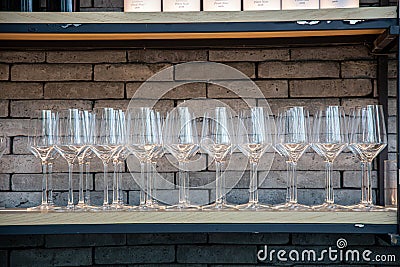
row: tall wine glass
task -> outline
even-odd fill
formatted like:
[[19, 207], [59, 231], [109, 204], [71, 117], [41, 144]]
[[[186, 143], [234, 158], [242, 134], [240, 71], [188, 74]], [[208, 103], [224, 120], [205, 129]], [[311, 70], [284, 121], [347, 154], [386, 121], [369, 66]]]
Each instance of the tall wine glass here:
[[325, 202], [321, 205], [314, 206], [313, 209], [322, 211], [333, 210], [345, 210], [346, 208], [340, 205], [334, 204], [334, 196], [332, 176], [332, 165], [337, 156], [341, 153], [348, 143], [348, 131], [345, 113], [343, 107], [337, 106], [328, 106], [318, 110], [314, 117], [312, 136], [311, 137], [312, 147], [317, 153], [319, 155], [324, 158], [325, 163], [326, 195]]
[[205, 150], [207, 154], [211, 156], [215, 162], [216, 168], [216, 200], [213, 204], [203, 207], [203, 209], [220, 210], [231, 210], [236, 209], [233, 205], [226, 204], [225, 180], [225, 176], [223, 173], [223, 166], [227, 158], [232, 154], [234, 147], [234, 128], [233, 117], [229, 109], [225, 107], [217, 107], [211, 112], [206, 112], [203, 121], [202, 132], [201, 147]]
[[54, 210], [55, 208], [52, 198], [52, 190], [51, 167], [52, 163], [51, 161], [56, 153], [55, 146], [57, 142], [58, 130], [58, 114], [50, 110], [36, 111], [34, 116], [31, 118], [29, 127], [28, 146], [31, 153], [36, 157], [40, 159], [42, 167], [42, 186], [41, 203], [39, 206], [30, 208], [27, 210]]
[[[82, 114], [79, 109], [67, 109], [69, 110], [59, 111], [59, 134], [57, 143], [56, 148], [60, 155], [67, 161], [69, 174], [68, 177], [68, 201], [66, 209], [69, 210], [74, 210], [73, 183], [72, 175], [73, 173], [73, 165], [75, 160], [80, 153], [84, 152], [86, 145], [84, 126]], [[82, 193], [83, 187], [80, 186], [81, 199], [83, 200], [83, 196]], [[82, 185], [83, 181], [80, 178], [79, 184]]]
[[285, 204], [275, 206], [276, 209], [291, 210], [308, 210], [310, 207], [298, 203], [297, 194], [297, 174], [296, 169], [298, 160], [299, 160], [309, 146], [309, 134], [310, 126], [309, 113], [304, 107], [299, 106], [295, 107], [290, 107], [281, 109], [278, 111], [277, 126], [277, 131], [275, 143], [275, 148], [278, 153], [286, 159], [288, 171], [288, 176], [287, 199]]
[[272, 145], [272, 136], [274, 124], [272, 114], [266, 108], [260, 107], [251, 107], [250, 109], [242, 110], [240, 113], [240, 118], [237, 139], [239, 150], [249, 158], [250, 168], [249, 201], [245, 204], [237, 206], [239, 209], [248, 210], [258, 210], [271, 208], [267, 205], [260, 204], [258, 198], [258, 187], [259, 183], [257, 170], [259, 161], [264, 154]]
[[[151, 108], [145, 107], [135, 108], [128, 109], [128, 149], [140, 160], [141, 171], [140, 186], [146, 188], [141, 193], [139, 209], [144, 210], [150, 210], [157, 209], [153, 205], [151, 194], [152, 183], [152, 179], [150, 170], [151, 166], [151, 160], [153, 156], [162, 145], [162, 137], [158, 123], [156, 113]], [[147, 168], [147, 179], [144, 175]]]
[[117, 115], [116, 111], [112, 108], [103, 108], [99, 109], [95, 109], [95, 136], [94, 143], [92, 146], [93, 151], [96, 155], [103, 163], [103, 182], [104, 186], [103, 191], [103, 203], [102, 210], [110, 210], [109, 199], [109, 193], [108, 178], [107, 174], [108, 170], [108, 165], [110, 161], [115, 153], [120, 147], [120, 143], [118, 139], [117, 130]]
[[362, 176], [361, 183], [361, 201], [358, 205], [350, 206], [354, 210], [384, 210], [384, 208], [373, 204], [372, 197], [372, 181], [371, 177], [372, 169], [372, 161], [387, 145], [386, 127], [384, 117], [382, 105], [369, 105], [365, 107], [357, 107], [352, 110], [350, 120], [350, 139], [349, 148], [361, 161]]
[[[77, 156], [79, 167], [80, 172], [79, 179], [79, 186], [78, 203], [74, 208], [80, 210], [89, 210], [93, 208], [90, 204], [90, 191], [89, 187], [90, 171], [90, 161], [93, 157], [92, 146], [94, 142], [94, 132], [95, 134], [94, 125], [95, 127], [94, 120], [95, 116], [89, 111], [85, 110], [80, 112], [81, 120], [80, 126], [82, 130], [83, 146]], [[85, 177], [83, 176], [85, 172]]]
[[114, 152], [112, 156], [112, 162], [114, 167], [113, 180], [113, 199], [111, 207], [115, 209], [121, 209], [125, 208], [123, 201], [123, 197], [121, 187], [121, 178], [122, 166], [125, 160], [129, 154], [128, 150], [126, 146], [127, 141], [126, 134], [126, 119], [125, 112], [121, 110], [115, 110], [116, 114], [116, 125], [117, 147]]
[[199, 206], [191, 205], [189, 201], [189, 174], [186, 166], [191, 157], [197, 153], [199, 149], [198, 135], [195, 117], [188, 107], [177, 107], [167, 115], [163, 131], [164, 147], [179, 161], [179, 201], [177, 205], [171, 207], [172, 209], [199, 210]]

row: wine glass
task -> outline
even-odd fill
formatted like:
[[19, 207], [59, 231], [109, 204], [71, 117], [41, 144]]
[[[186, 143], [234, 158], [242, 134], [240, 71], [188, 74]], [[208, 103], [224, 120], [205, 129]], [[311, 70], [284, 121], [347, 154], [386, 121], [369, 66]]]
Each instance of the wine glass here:
[[121, 187], [121, 178], [122, 166], [125, 160], [129, 154], [128, 150], [126, 146], [127, 141], [126, 136], [126, 121], [125, 112], [121, 110], [115, 110], [116, 114], [116, 129], [117, 143], [118, 147], [116, 148], [112, 157], [112, 162], [114, 167], [113, 180], [113, 199], [111, 207], [115, 209], [124, 209], [125, 207], [123, 201], [123, 197]]
[[266, 108], [260, 107], [251, 107], [250, 109], [242, 110], [240, 113], [240, 117], [237, 140], [239, 150], [249, 158], [250, 168], [249, 200], [248, 203], [237, 206], [239, 209], [248, 210], [258, 210], [271, 208], [267, 205], [260, 204], [258, 198], [258, 187], [259, 183], [257, 170], [259, 161], [264, 154], [272, 145], [272, 137], [274, 122], [272, 115]]
[[103, 165], [103, 201], [102, 210], [108, 210], [110, 209], [108, 193], [109, 189], [108, 184], [107, 171], [108, 173], [108, 165], [110, 161], [115, 153], [120, 147], [120, 140], [118, 139], [117, 128], [117, 115], [116, 111], [112, 108], [101, 108], [99, 109], [95, 109], [95, 128], [94, 126], [95, 132], [94, 144], [92, 145], [92, 149], [98, 158], [102, 161]]
[[40, 111], [36, 111], [34, 115], [30, 120], [28, 140], [28, 148], [34, 156], [40, 159], [42, 167], [42, 184], [41, 205], [27, 209], [31, 211], [42, 210], [56, 210], [52, 198], [52, 180], [51, 171], [52, 161], [54, 158], [56, 153], [55, 146], [57, 142], [58, 130], [58, 114], [50, 110], [42, 110]]
[[298, 161], [310, 145], [309, 140], [310, 123], [308, 110], [304, 107], [298, 106], [290, 107], [279, 109], [277, 121], [277, 130], [275, 144], [275, 148], [278, 153], [286, 159], [288, 171], [288, 181], [286, 203], [273, 207], [277, 209], [288, 210], [308, 210], [310, 207], [298, 203], [297, 196], [297, 174], [296, 169]]
[[213, 111], [205, 113], [203, 121], [202, 132], [201, 146], [204, 151], [214, 159], [216, 167], [216, 198], [215, 202], [202, 208], [206, 210], [232, 210], [236, 209], [234, 206], [226, 203], [225, 188], [225, 176], [222, 169], [227, 158], [232, 154], [234, 147], [234, 128], [233, 117], [230, 111], [227, 107], [216, 107]]
[[[151, 210], [158, 209], [153, 204], [151, 195], [152, 181], [150, 167], [151, 169], [151, 160], [153, 156], [162, 146], [162, 135], [161, 135], [159, 122], [157, 119], [157, 114], [150, 107], [142, 107], [138, 108], [132, 108], [128, 109], [128, 149], [139, 159], [141, 168], [140, 184], [141, 188], [146, 187], [141, 192], [139, 210]], [[147, 168], [147, 179], [144, 175]]]
[[318, 155], [324, 158], [325, 164], [326, 194], [325, 203], [313, 207], [314, 210], [326, 211], [331, 210], [346, 210], [345, 206], [334, 204], [334, 196], [332, 176], [332, 166], [335, 159], [345, 148], [348, 143], [348, 132], [345, 113], [343, 107], [337, 106], [328, 106], [318, 110], [314, 116], [313, 129], [311, 139], [311, 145]]
[[[72, 177], [73, 171], [73, 166], [74, 162], [78, 155], [84, 152], [86, 147], [85, 130], [84, 122], [81, 111], [78, 109], [67, 109], [69, 110], [59, 111], [59, 127], [58, 138], [56, 148], [60, 155], [67, 161], [68, 167], [68, 202], [66, 208], [67, 210], [71, 210], [75, 209], [74, 203], [73, 190], [73, 181]], [[82, 209], [83, 203], [83, 176], [80, 175], [79, 187], [80, 199], [80, 206]]]
[[374, 210], [379, 211], [385, 208], [373, 204], [372, 197], [372, 181], [371, 176], [373, 159], [387, 146], [387, 139], [385, 122], [383, 113], [383, 109], [381, 105], [369, 105], [365, 107], [357, 107], [351, 111], [350, 120], [350, 139], [349, 148], [361, 161], [362, 176], [361, 183], [361, 201], [359, 204], [349, 207], [355, 210], [360, 210], [365, 211]]
[[[90, 161], [93, 157], [92, 146], [94, 142], [94, 120], [95, 116], [90, 111], [84, 110], [80, 112], [80, 126], [82, 133], [83, 142], [83, 146], [77, 156], [79, 167], [80, 172], [79, 179], [79, 186], [78, 203], [75, 207], [75, 209], [80, 210], [89, 210], [95, 208], [90, 205], [90, 191], [89, 187], [90, 171]], [[85, 172], [85, 177], [83, 176]]]
[[177, 107], [167, 115], [163, 131], [163, 141], [165, 148], [179, 161], [179, 201], [177, 205], [169, 207], [167, 208], [175, 209], [194, 210], [198, 210], [199, 206], [191, 205], [189, 201], [189, 175], [186, 168], [187, 163], [199, 150], [198, 134], [196, 124], [195, 116], [188, 107]]

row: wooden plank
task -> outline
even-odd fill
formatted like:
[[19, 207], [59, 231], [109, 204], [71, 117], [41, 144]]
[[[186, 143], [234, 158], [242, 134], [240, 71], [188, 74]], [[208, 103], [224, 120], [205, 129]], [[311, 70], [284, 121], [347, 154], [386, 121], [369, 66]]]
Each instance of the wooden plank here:
[[178, 223], [223, 223], [227, 224], [234, 223], [242, 223], [246, 224], [259, 223], [329, 223], [336, 224], [340, 223], [357, 224], [396, 224], [396, 212], [293, 212], [176, 212], [172, 211], [154, 212], [56, 212], [50, 213], [22, 212], [0, 211], [0, 226], [33, 225], [57, 225], [80, 224], [113, 224]]
[[134, 13], [112, 12], [77, 12], [73, 13], [39, 12], [0, 12], [0, 23], [70, 23], [74, 24], [85, 23], [195, 23], [218, 22], [267, 22], [294, 21], [335, 20], [364, 20], [384, 18], [397, 18], [396, 7], [369, 7], [342, 9], [297, 10], [273, 11], [257, 11], [235, 12], [188, 12], [170, 13], [166, 12], [158, 13]]
[[75, 41], [84, 40], [135, 40], [153, 40], [162, 39], [166, 40], [177, 39], [219, 39], [242, 38], [276, 38], [309, 37], [340, 36], [363, 35], [374, 35], [383, 33], [385, 29], [363, 29], [361, 30], [332, 30], [310, 31], [288, 31], [266, 32], [226, 32], [204, 33], [121, 33], [115, 34], [111, 33], [91, 34], [70, 33], [66, 34], [48, 33], [0, 33], [0, 40], [28, 40], [33, 41], [46, 40], [50, 41], [67, 40]]

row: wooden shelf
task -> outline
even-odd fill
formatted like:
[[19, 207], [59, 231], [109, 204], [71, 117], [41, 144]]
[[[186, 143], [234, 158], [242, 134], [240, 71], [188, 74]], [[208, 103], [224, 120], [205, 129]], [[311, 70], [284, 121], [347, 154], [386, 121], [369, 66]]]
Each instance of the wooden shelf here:
[[[96, 232], [96, 227], [100, 227], [98, 232], [108, 231], [108, 226], [112, 232], [124, 231], [135, 232], [172, 232], [189, 231], [194, 232], [213, 231], [211, 227], [215, 227], [215, 231], [229, 231], [229, 229], [242, 229], [239, 231], [254, 231], [258, 232], [263, 231], [282, 232], [289, 231], [294, 232], [298, 231], [323, 232], [327, 231], [334, 232], [366, 232], [387, 233], [396, 229], [396, 212], [275, 212], [176, 212], [172, 211], [156, 212], [53, 212], [49, 213], [3, 210], [0, 214], [0, 233], [24, 232], [20, 229], [30, 229], [46, 231], [55, 227], [60, 231], [60, 226], [72, 232], [76, 230], [85, 233], [87, 228], [92, 232]], [[287, 225], [291, 225], [290, 230]]]
[[32, 13], [6, 12], [0, 13], [0, 40], [101, 40], [113, 40], [200, 39], [253, 38], [281, 38], [304, 37], [342, 36], [357, 35], [377, 35], [382, 33], [391, 26], [396, 25], [397, 12], [395, 7], [366, 7], [364, 8], [312, 10], [264, 11], [244, 12], [205, 12], [173, 13], [124, 13], [120, 12], [84, 13]]

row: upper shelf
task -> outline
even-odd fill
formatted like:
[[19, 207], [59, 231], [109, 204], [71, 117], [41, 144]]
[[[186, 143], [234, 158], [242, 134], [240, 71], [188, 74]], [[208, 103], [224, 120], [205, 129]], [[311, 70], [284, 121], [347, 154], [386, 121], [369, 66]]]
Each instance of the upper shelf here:
[[237, 12], [204, 12], [172, 13], [124, 13], [120, 12], [84, 13], [28, 13], [6, 12], [0, 13], [0, 40], [110, 40], [114, 40], [191, 39], [255, 38], [319, 37], [330, 36], [369, 35], [377, 35], [382, 33], [388, 28], [397, 24], [397, 7], [366, 7], [364, 8], [307, 10], [267, 11]]

